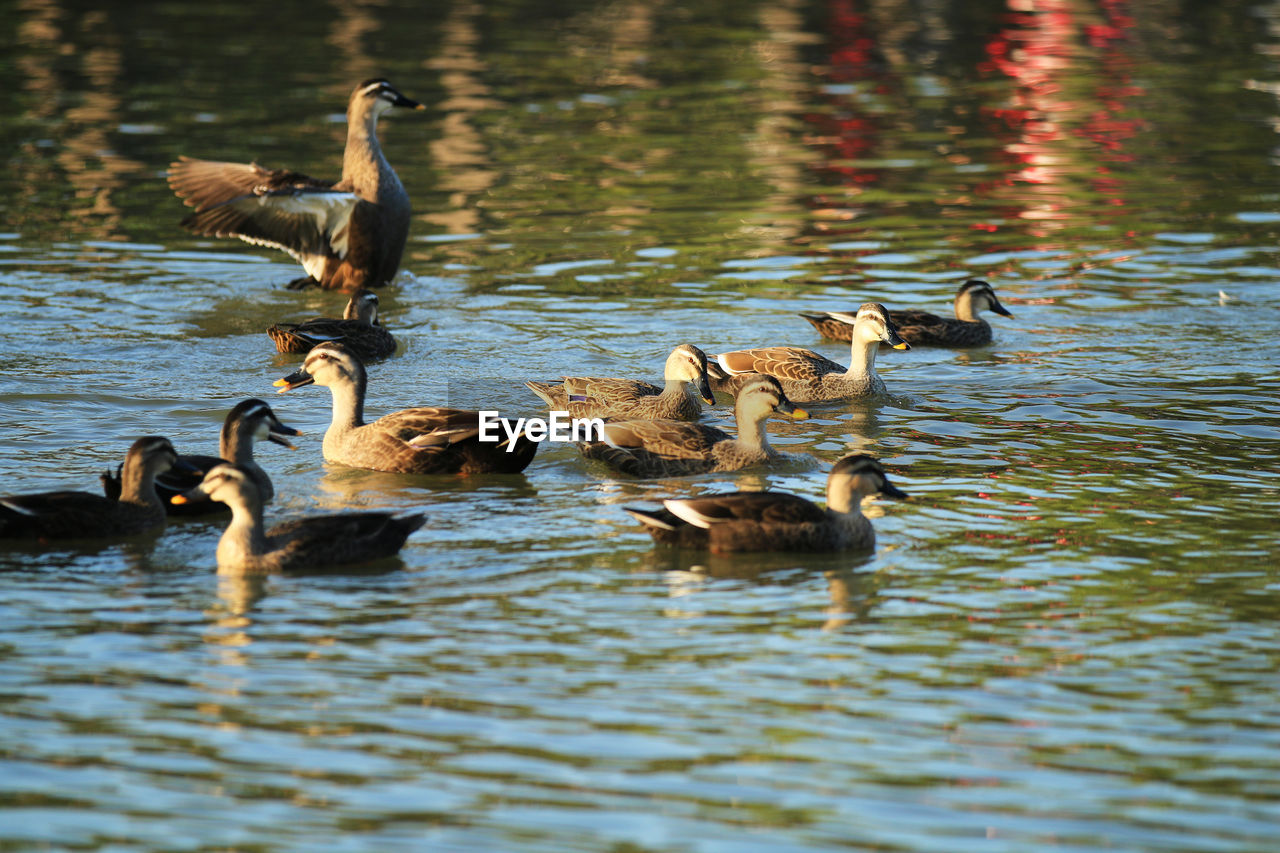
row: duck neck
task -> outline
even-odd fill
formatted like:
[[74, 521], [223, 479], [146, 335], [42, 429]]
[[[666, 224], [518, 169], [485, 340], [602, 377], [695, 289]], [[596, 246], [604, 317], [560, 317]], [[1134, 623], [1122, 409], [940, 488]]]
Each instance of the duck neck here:
[[394, 173], [389, 167], [381, 150], [377, 135], [377, 109], [363, 101], [350, 106], [347, 113], [348, 129], [343, 164], [343, 179], [352, 183], [357, 195], [375, 195], [380, 180], [394, 179]]
[[228, 429], [224, 430], [220, 437], [219, 454], [222, 459], [240, 465], [251, 464], [253, 459], [253, 441], [252, 436], [246, 433], [241, 424], [237, 422]]
[[155, 474], [147, 469], [139, 460], [127, 459], [121, 474], [121, 493], [119, 498], [121, 502], [156, 508], [163, 510], [163, 505], [155, 489]]
[[366, 381], [347, 378], [340, 382], [329, 386], [332, 397], [332, 421], [325, 437], [345, 433], [364, 425], [363, 414], [363, 405], [366, 389]]
[[850, 489], [848, 483], [840, 483], [836, 481], [828, 481], [826, 493], [828, 510], [836, 513], [847, 514], [856, 511], [860, 514], [860, 509], [862, 494], [855, 489]]
[[851, 346], [850, 363], [846, 376], [853, 378], [876, 377], [875, 362], [880, 342], [877, 338], [869, 341], [861, 340], [855, 335]]
[[267, 544], [262, 522], [262, 504], [247, 498], [243, 501], [230, 504], [232, 519], [220, 540], [217, 549], [217, 561], [220, 566], [243, 565], [247, 558], [259, 556], [267, 551]]
[[735, 416], [738, 426], [738, 432], [737, 441], [747, 449], [771, 456], [775, 452], [768, 442], [767, 433], [767, 423], [770, 412], [744, 411], [740, 407], [735, 409]]
[[661, 396], [665, 398], [677, 398], [683, 396], [692, 396], [687, 382], [682, 379], [664, 378], [664, 384]]
[[978, 317], [973, 304], [972, 294], [967, 291], [957, 295], [954, 305], [954, 311], [957, 319], [964, 322], [972, 322], [977, 321]]

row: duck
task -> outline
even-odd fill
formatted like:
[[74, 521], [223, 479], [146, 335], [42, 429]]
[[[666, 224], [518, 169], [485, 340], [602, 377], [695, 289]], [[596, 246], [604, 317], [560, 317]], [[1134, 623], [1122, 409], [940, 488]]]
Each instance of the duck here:
[[847, 368], [809, 349], [781, 346], [728, 352], [714, 355], [708, 365], [712, 388], [736, 394], [748, 376], [758, 373], [770, 375], [778, 379], [788, 398], [799, 404], [835, 401], [886, 393], [885, 384], [874, 369], [878, 346], [883, 343], [902, 351], [911, 347], [901, 339], [887, 310], [881, 303], [863, 303], [855, 315], [838, 314], [854, 327], [850, 366]]
[[755, 375], [743, 385], [735, 401], [736, 437], [714, 426], [675, 420], [628, 420], [601, 422], [597, 439], [581, 442], [579, 448], [584, 457], [601, 461], [619, 472], [638, 477], [669, 477], [703, 473], [733, 471], [759, 464], [777, 465], [811, 461], [809, 455], [783, 453], [772, 448], [767, 439], [766, 424], [768, 417], [776, 411], [799, 421], [808, 417], [807, 412], [791, 403], [778, 381], [771, 376]]
[[[156, 477], [155, 489], [168, 515], [197, 515], [221, 511], [222, 507], [212, 502], [174, 504], [169, 500], [172, 496], [187, 491], [200, 483], [204, 473], [223, 461], [235, 462], [243, 467], [255, 481], [264, 502], [274, 498], [274, 487], [267, 473], [253, 460], [253, 444], [264, 439], [292, 450], [296, 448], [288, 438], [302, 435], [301, 431], [281, 423], [269, 405], [260, 399], [252, 398], [239, 403], [227, 414], [220, 432], [219, 456], [181, 454], [178, 466]], [[121, 493], [121, 477], [119, 467], [114, 474], [109, 471], [101, 475], [104, 495], [117, 500]]]
[[362, 362], [344, 343], [324, 342], [311, 349], [300, 369], [273, 383], [284, 393], [313, 383], [329, 388], [332, 396], [332, 419], [322, 442], [324, 460], [382, 472], [433, 474], [515, 473], [525, 470], [539, 445], [517, 424], [493, 413], [443, 407], [419, 407], [396, 411], [367, 424], [363, 418], [368, 376]]
[[890, 483], [880, 462], [865, 454], [849, 454], [836, 462], [829, 473], [826, 488], [827, 504], [824, 508], [801, 496], [775, 491], [746, 491], [664, 501], [660, 509], [624, 507], [661, 544], [718, 552], [777, 551], [834, 552], [870, 550], [875, 544], [875, 529], [860, 509], [862, 498], [877, 494], [894, 499], [905, 499], [909, 496]]
[[[653, 419], [696, 421], [702, 414], [702, 401], [711, 406], [716, 403], [709, 383], [706, 352], [691, 344], [683, 344], [673, 349], [663, 367], [664, 386], [660, 387], [648, 382], [621, 378], [567, 377], [559, 384], [529, 381], [525, 384], [553, 410], [566, 411], [572, 416], [580, 418]], [[690, 392], [689, 383], [693, 383], [697, 390], [697, 395]]]
[[119, 499], [113, 499], [102, 495], [79, 491], [58, 491], [22, 494], [0, 497], [0, 538], [48, 541], [113, 538], [152, 533], [164, 528], [167, 514], [155, 488], [156, 477], [172, 468], [178, 461], [178, 455], [169, 439], [161, 436], [145, 436], [134, 441], [128, 450], [121, 469]]
[[[1014, 316], [1000, 303], [990, 283], [972, 278], [960, 286], [954, 300], [954, 318], [946, 318], [921, 310], [893, 310], [889, 312], [901, 338], [911, 345], [961, 348], [984, 346], [992, 342], [992, 330], [990, 324], [979, 316], [981, 311], [989, 310], [1006, 317]], [[853, 326], [840, 312], [801, 312], [801, 316], [808, 320], [822, 336], [836, 340], [851, 341]]]
[[425, 107], [401, 94], [383, 77], [364, 80], [351, 93], [347, 108], [348, 130], [341, 177], [337, 182], [313, 178], [288, 169], [269, 169], [258, 165], [180, 157], [169, 166], [168, 185], [195, 212], [180, 221], [181, 226], [200, 236], [237, 237], [247, 242], [283, 250], [300, 262], [306, 274], [287, 285], [293, 290], [308, 286], [349, 291], [388, 284], [397, 272], [406, 242], [411, 217], [410, 198], [381, 150], [377, 135], [378, 116], [393, 107], [421, 110]]
[[400, 551], [409, 535], [423, 525], [426, 517], [421, 513], [405, 515], [374, 511], [327, 514], [288, 521], [264, 530], [262, 497], [252, 473], [243, 466], [232, 463], [222, 463], [210, 468], [199, 485], [170, 499], [179, 504], [207, 501], [221, 502], [231, 509], [232, 518], [217, 547], [216, 556], [219, 573], [315, 572], [322, 569], [363, 563], [394, 556]]
[[299, 323], [271, 325], [266, 331], [280, 353], [306, 353], [321, 341], [341, 341], [365, 361], [388, 357], [396, 351], [396, 338], [378, 321], [379, 297], [374, 291], [362, 288], [351, 295], [341, 318], [316, 318]]

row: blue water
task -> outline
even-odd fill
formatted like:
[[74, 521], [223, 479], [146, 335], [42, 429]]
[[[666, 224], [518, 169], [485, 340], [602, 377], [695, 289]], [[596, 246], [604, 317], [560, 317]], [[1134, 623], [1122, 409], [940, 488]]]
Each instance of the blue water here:
[[[42, 2], [0, 12], [7, 33], [0, 281], [3, 492], [96, 487], [136, 435], [164, 433], [184, 452], [212, 452], [225, 411], [246, 396], [264, 397], [302, 435], [296, 452], [262, 444], [257, 456], [277, 485], [270, 521], [361, 506], [426, 512], [429, 524], [377, 572], [318, 577], [220, 578], [213, 570], [221, 521], [175, 521], [157, 540], [0, 553], [0, 847], [16, 849], [261, 850], [1267, 850], [1280, 816], [1276, 500], [1280, 483], [1274, 69], [1271, 11], [1234, 4], [1178, 12], [1109, 2], [1025, 14], [927, 3], [929, 15], [842, 3], [738, 8], [454, 3], [435, 9], [194, 6], [94, 13]], [[567, 446], [544, 446], [524, 475], [454, 479], [377, 474], [322, 462], [329, 394], [315, 386], [276, 396], [271, 382], [296, 368], [262, 332], [269, 323], [340, 311], [342, 295], [283, 290], [297, 268], [279, 253], [186, 235], [161, 173], [178, 153], [292, 166], [326, 176], [338, 168], [345, 92], [379, 72], [430, 109], [383, 122], [385, 149], [416, 202], [410, 252], [381, 309], [402, 350], [370, 370], [369, 414], [448, 402], [542, 415], [524, 380], [587, 374], [656, 378], [671, 347], [800, 344], [842, 361], [848, 348], [818, 339], [796, 312], [878, 302], [945, 312], [960, 281], [984, 276], [1010, 310], [988, 348], [881, 353], [886, 399], [814, 408], [811, 420], [770, 422], [775, 444], [818, 457], [818, 468], [653, 481], [617, 480]], [[852, 450], [877, 455], [910, 501], [869, 503], [878, 542], [871, 554], [726, 556], [659, 551], [621, 507], [683, 494], [768, 485], [820, 499], [829, 463]], [[291, 49], [279, 48], [281, 26], [297, 20]]]

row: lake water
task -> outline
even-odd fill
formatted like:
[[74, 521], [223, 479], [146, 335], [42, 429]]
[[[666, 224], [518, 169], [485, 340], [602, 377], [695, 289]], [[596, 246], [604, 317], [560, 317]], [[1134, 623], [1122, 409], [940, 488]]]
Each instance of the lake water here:
[[[107, 12], [50, 0], [1, 4], [0, 232], [2, 492], [90, 489], [138, 434], [167, 434], [183, 452], [210, 453], [227, 409], [257, 395], [304, 434], [296, 452], [260, 445], [258, 458], [277, 483], [271, 521], [352, 506], [423, 510], [430, 521], [378, 574], [234, 580], [213, 573], [221, 521], [176, 522], [155, 541], [0, 553], [0, 849], [695, 851], [856, 850], [1268, 850], [1280, 824], [1279, 289], [1280, 7], [1273, 3], [979, 2], [444, 2], [427, 9], [386, 4], [140, 4]], [[822, 460], [813, 470], [646, 481], [617, 480], [564, 445], [544, 447], [523, 476], [455, 479], [376, 474], [323, 463], [319, 447], [330, 409], [323, 388], [271, 394], [300, 358], [275, 354], [266, 325], [340, 311], [345, 296], [283, 289], [299, 270], [284, 254], [187, 235], [162, 173], [177, 155], [248, 161], [337, 177], [350, 87], [380, 73], [429, 109], [383, 120], [384, 147], [415, 202], [404, 269], [380, 300], [401, 352], [372, 368], [368, 413], [447, 402], [542, 414], [523, 381], [584, 374], [655, 378], [672, 346], [806, 345], [843, 362], [847, 347], [819, 340], [796, 312], [877, 302], [946, 312], [961, 280], [987, 278], [1010, 310], [987, 348], [882, 353], [887, 399], [815, 408], [811, 421], [771, 423], [776, 444]], [[850, 450], [874, 453], [912, 500], [869, 504], [879, 536], [872, 555], [715, 557], [658, 551], [621, 507], [674, 495], [766, 485], [820, 498], [828, 465]]]

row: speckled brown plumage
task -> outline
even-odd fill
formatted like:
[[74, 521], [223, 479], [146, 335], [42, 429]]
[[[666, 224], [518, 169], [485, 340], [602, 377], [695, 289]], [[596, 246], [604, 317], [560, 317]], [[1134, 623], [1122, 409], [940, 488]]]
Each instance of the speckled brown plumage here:
[[352, 294], [341, 318], [316, 318], [299, 323], [271, 325], [266, 332], [275, 343], [279, 352], [305, 354], [320, 342], [331, 341], [343, 343], [364, 361], [385, 358], [393, 354], [397, 345], [393, 336], [380, 322], [378, 315], [378, 295], [369, 290], [361, 289]]
[[217, 547], [217, 559], [219, 572], [267, 573], [274, 572], [308, 573], [347, 567], [393, 556], [400, 550], [409, 535], [425, 522], [422, 514], [402, 516], [384, 512], [349, 512], [292, 520], [264, 530], [262, 500], [252, 479], [242, 467], [223, 463], [210, 470], [200, 485], [174, 499], [182, 503], [214, 501], [226, 504], [231, 509], [232, 518]]
[[765, 423], [774, 411], [799, 419], [807, 417], [807, 413], [791, 404], [773, 377], [758, 376], [743, 386], [736, 400], [735, 415], [738, 427], [737, 437], [710, 425], [671, 420], [634, 420], [616, 421], [605, 423], [603, 440], [584, 442], [579, 446], [585, 457], [598, 460], [623, 473], [639, 477], [667, 477], [710, 472], [736, 470], [758, 464], [777, 464], [794, 462], [804, 457], [777, 452], [768, 442]]
[[566, 377], [560, 384], [527, 382], [527, 386], [553, 410], [564, 411], [577, 418], [662, 419], [695, 421], [703, 414], [699, 397], [690, 392], [689, 382], [695, 384], [702, 401], [710, 405], [714, 401], [707, 374], [707, 357], [702, 350], [691, 344], [683, 344], [672, 351], [664, 366], [664, 387], [642, 381], [618, 378]]
[[[966, 347], [984, 346], [992, 341], [992, 326], [979, 316], [981, 311], [990, 310], [1007, 317], [1013, 317], [999, 301], [990, 285], [981, 280], [970, 280], [961, 286], [955, 298], [955, 318], [946, 318], [921, 310], [894, 310], [889, 312], [901, 338], [913, 346]], [[853, 327], [840, 312], [802, 312], [801, 316], [810, 322], [825, 338], [848, 341], [852, 339]]]
[[898, 335], [885, 307], [877, 303], [864, 303], [855, 315], [840, 315], [854, 324], [855, 334], [851, 345], [850, 364], [847, 368], [811, 350], [794, 347], [771, 347], [719, 353], [708, 363], [712, 388], [734, 393], [741, 387], [745, 376], [760, 372], [777, 378], [788, 398], [798, 403], [833, 401], [885, 393], [885, 386], [874, 367], [878, 346], [882, 342], [899, 349], [910, 348]]
[[443, 474], [516, 473], [525, 469], [539, 446], [521, 431], [508, 453], [507, 432], [495, 422], [493, 434], [501, 440], [487, 441], [481, 437], [480, 411], [439, 407], [417, 407], [397, 411], [366, 424], [363, 409], [368, 377], [359, 358], [341, 343], [321, 343], [310, 351], [301, 369], [275, 383], [283, 392], [314, 383], [330, 388], [333, 400], [333, 418], [323, 440], [323, 455], [327, 461], [374, 470], [398, 473]]
[[380, 149], [376, 129], [379, 114], [392, 106], [422, 109], [421, 105], [404, 97], [383, 79], [366, 80], [352, 91], [347, 108], [348, 131], [341, 178], [336, 182], [311, 178], [295, 171], [267, 169], [258, 165], [181, 157], [170, 166], [168, 181], [175, 194], [196, 210], [180, 224], [197, 235], [220, 237], [234, 236], [253, 244], [268, 246], [286, 251], [303, 265], [307, 275], [291, 284], [292, 288], [314, 283], [327, 289], [351, 290], [384, 285], [393, 278], [399, 266], [411, 218], [409, 197]]
[[623, 508], [640, 521], [658, 544], [724, 552], [743, 551], [791, 551], [822, 552], [869, 549], [875, 544], [874, 528], [859, 508], [863, 497], [877, 493], [900, 499], [907, 496], [889, 482], [880, 464], [868, 455], [848, 455], [837, 462], [828, 476], [826, 509], [806, 499], [789, 493], [764, 491], [742, 492], [663, 501], [662, 508]]

